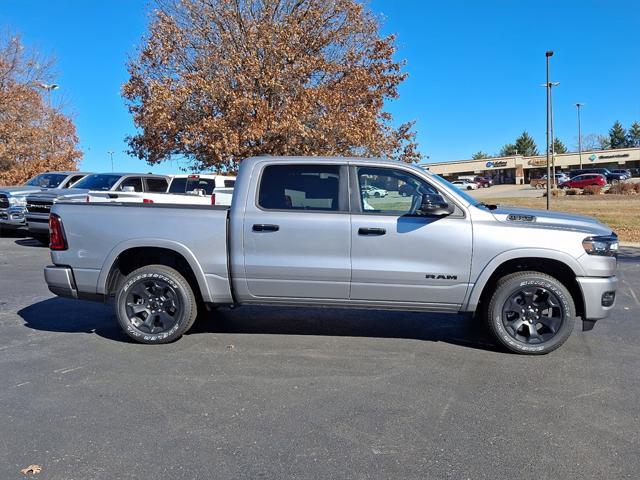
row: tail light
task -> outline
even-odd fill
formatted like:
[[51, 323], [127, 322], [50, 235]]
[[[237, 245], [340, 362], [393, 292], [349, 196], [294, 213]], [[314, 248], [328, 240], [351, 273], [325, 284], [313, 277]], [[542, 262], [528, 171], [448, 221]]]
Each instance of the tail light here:
[[211, 196], [211, 205], [216, 205], [216, 196], [217, 195], [213, 194]]
[[143, 198], [143, 203], [148, 204], [152, 204], [155, 202], [151, 199], [149, 199], [145, 198], [144, 200]]
[[50, 240], [49, 249], [54, 250], [60, 251], [68, 249], [66, 238], [60, 217], [55, 214], [50, 214], [49, 219]]

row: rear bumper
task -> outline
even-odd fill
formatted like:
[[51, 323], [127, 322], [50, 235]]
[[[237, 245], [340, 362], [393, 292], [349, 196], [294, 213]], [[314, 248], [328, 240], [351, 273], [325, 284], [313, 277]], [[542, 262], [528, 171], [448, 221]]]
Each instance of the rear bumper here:
[[615, 304], [615, 294], [618, 284], [618, 280], [615, 275], [610, 277], [577, 277], [576, 279], [579, 285], [583, 295], [585, 311], [584, 320], [593, 321], [608, 317]]
[[26, 211], [24, 207], [17, 207], [13, 206], [5, 209], [0, 209], [0, 223], [4, 227], [17, 228], [26, 227], [26, 222], [25, 213]]
[[62, 297], [104, 302], [106, 297], [100, 294], [78, 291], [74, 273], [72, 268], [65, 266], [49, 265], [44, 268], [44, 277], [50, 291], [56, 295]]
[[78, 293], [72, 269], [69, 267], [50, 265], [44, 268], [44, 277], [50, 291], [58, 296], [72, 298], [78, 298]]

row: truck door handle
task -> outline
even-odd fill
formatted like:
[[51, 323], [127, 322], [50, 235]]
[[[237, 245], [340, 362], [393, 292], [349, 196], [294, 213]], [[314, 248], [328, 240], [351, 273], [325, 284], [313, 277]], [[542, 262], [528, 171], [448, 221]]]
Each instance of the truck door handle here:
[[358, 231], [359, 236], [360, 235], [371, 236], [380, 236], [386, 234], [386, 230], [383, 228], [381, 228], [361, 227]]
[[279, 226], [278, 225], [268, 224], [254, 224], [252, 228], [253, 232], [275, 232], [279, 230]]

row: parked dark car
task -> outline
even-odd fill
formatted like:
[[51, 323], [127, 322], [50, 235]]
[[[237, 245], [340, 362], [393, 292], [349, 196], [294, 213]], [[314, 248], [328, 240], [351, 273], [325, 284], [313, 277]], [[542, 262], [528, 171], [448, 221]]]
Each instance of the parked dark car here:
[[612, 171], [612, 173], [619, 174], [626, 176], [627, 179], [632, 177], [631, 170], [627, 169], [615, 169], [610, 171]]
[[582, 174], [574, 177], [569, 180], [562, 183], [559, 186], [564, 189], [573, 188], [583, 188], [589, 186], [599, 186], [604, 187], [607, 183], [606, 178], [601, 174]]
[[626, 175], [611, 172], [611, 171], [605, 168], [590, 168], [588, 169], [578, 169], [570, 171], [570, 176], [572, 179], [578, 175], [589, 174], [597, 174], [604, 175], [608, 184], [616, 184], [626, 179]]

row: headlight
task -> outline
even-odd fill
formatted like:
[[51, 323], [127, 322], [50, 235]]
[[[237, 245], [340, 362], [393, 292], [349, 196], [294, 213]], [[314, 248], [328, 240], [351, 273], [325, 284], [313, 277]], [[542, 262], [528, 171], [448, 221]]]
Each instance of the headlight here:
[[24, 196], [10, 196], [8, 200], [9, 200], [9, 204], [13, 206], [22, 206], [22, 207], [26, 206], [26, 197]]
[[617, 255], [619, 245], [617, 236], [614, 232], [611, 236], [594, 236], [585, 238], [582, 242], [583, 247], [588, 254], [592, 255], [613, 256]]

